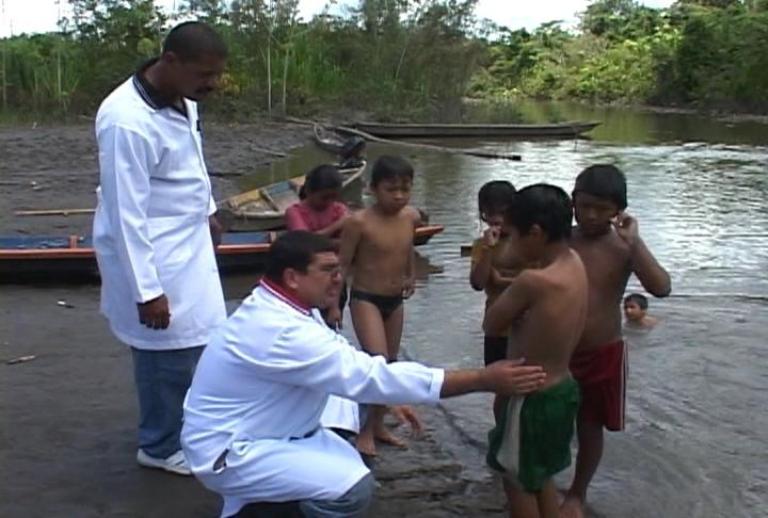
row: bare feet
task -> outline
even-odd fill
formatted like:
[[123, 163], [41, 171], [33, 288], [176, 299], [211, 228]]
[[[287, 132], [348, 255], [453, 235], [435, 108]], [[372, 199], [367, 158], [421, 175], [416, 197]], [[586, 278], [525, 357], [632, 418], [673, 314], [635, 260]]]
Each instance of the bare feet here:
[[407, 448], [407, 443], [390, 432], [384, 426], [372, 433], [364, 430], [358, 436], [356, 442], [357, 450], [363, 455], [367, 457], [373, 457], [377, 456], [376, 441], [402, 448]]
[[584, 518], [583, 509], [583, 501], [578, 497], [571, 495], [567, 495], [560, 508], [560, 514], [561, 518]]
[[377, 453], [375, 445], [374, 437], [372, 433], [363, 431], [357, 438], [356, 441], [356, 446], [358, 451], [363, 455], [369, 457], [375, 457]]
[[390, 432], [386, 428], [382, 427], [382, 428], [376, 431], [374, 435], [376, 440], [381, 442], [387, 444], [402, 448], [407, 448], [407, 443]]

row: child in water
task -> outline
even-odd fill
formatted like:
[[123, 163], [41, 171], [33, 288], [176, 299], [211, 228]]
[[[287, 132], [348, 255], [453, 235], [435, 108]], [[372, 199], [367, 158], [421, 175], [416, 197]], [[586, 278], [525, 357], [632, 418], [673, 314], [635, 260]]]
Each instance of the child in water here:
[[[385, 356], [388, 361], [396, 361], [399, 351], [404, 319], [403, 300], [411, 296], [414, 290], [415, 270], [413, 241], [414, 231], [421, 218], [419, 212], [409, 204], [414, 173], [413, 167], [403, 158], [385, 155], [377, 159], [372, 168], [370, 189], [376, 201], [372, 206], [351, 215], [344, 227], [341, 240], [340, 259], [344, 275], [351, 275], [350, 308], [354, 328], [359, 343], [369, 354]], [[357, 439], [357, 448], [363, 455], [376, 456], [376, 440], [403, 447], [404, 442], [384, 428], [383, 418], [386, 408], [382, 406], [371, 406], [368, 418]]]
[[649, 305], [647, 297], [638, 293], [631, 293], [625, 297], [623, 304], [624, 308], [624, 313], [626, 321], [625, 324], [627, 327], [643, 329], [651, 329], [658, 323], [658, 319], [647, 314]]
[[[479, 291], [484, 289], [486, 296], [486, 310], [510, 283], [519, 268], [519, 262], [512, 252], [503, 230], [504, 212], [516, 190], [509, 181], [495, 180], [484, 184], [478, 192], [478, 206], [481, 220], [487, 225], [482, 237], [473, 241], [471, 254], [470, 281], [472, 288]], [[485, 335], [484, 340], [484, 362], [486, 366], [496, 361], [506, 358], [508, 337], [506, 332], [496, 336]], [[494, 416], [498, 417], [504, 398], [494, 397]]]

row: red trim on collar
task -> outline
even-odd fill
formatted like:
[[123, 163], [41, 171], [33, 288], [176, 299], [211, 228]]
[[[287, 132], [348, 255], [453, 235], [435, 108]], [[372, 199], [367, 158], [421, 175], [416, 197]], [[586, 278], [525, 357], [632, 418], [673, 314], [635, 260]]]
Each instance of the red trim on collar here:
[[307, 315], [311, 315], [311, 307], [300, 300], [298, 298], [283, 287], [271, 281], [263, 276], [259, 284], [263, 287], [272, 295], [293, 307], [295, 309]]

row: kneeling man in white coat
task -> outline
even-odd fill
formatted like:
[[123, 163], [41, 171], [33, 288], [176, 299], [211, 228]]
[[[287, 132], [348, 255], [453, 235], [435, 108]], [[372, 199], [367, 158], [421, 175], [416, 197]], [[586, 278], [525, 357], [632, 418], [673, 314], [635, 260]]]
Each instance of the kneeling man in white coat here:
[[201, 358], [185, 403], [182, 445], [195, 477], [224, 498], [223, 517], [232, 516], [250, 502], [297, 502], [305, 517], [363, 517], [375, 488], [371, 474], [352, 445], [318, 423], [328, 398], [333, 394], [362, 403], [377, 404], [436, 403], [439, 399], [477, 391], [517, 394], [533, 391], [543, 383], [544, 373], [539, 366], [524, 366], [515, 361], [501, 361], [483, 369], [446, 371], [412, 362], [387, 363], [384, 357], [372, 357], [350, 346], [345, 339], [327, 326], [317, 310], [336, 300], [342, 284], [340, 265], [333, 244], [326, 237], [301, 231], [285, 233], [271, 247], [264, 279], [225, 324], [218, 328]]

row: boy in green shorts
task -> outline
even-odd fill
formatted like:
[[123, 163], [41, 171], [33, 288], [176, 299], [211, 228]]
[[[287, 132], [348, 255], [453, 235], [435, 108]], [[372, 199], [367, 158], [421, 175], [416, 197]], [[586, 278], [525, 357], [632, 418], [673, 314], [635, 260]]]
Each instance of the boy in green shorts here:
[[510, 327], [510, 358], [524, 358], [526, 364], [542, 366], [548, 378], [540, 390], [527, 396], [511, 398], [496, 426], [489, 434], [489, 450], [487, 458], [489, 465], [505, 474], [505, 488], [510, 506], [510, 517], [557, 517], [559, 513], [557, 494], [551, 477], [571, 464], [570, 447], [579, 401], [579, 389], [569, 372], [569, 361], [583, 331], [587, 310], [588, 285], [584, 265], [576, 252], [569, 248], [572, 216], [571, 200], [559, 187], [543, 184], [525, 187], [513, 197], [505, 215], [505, 229], [511, 244], [526, 264], [538, 264], [539, 268], [523, 270], [487, 310], [483, 328], [487, 335], [496, 335]]

